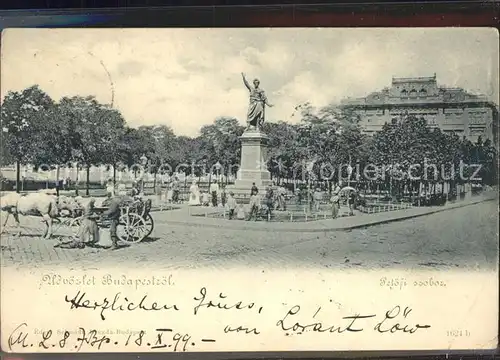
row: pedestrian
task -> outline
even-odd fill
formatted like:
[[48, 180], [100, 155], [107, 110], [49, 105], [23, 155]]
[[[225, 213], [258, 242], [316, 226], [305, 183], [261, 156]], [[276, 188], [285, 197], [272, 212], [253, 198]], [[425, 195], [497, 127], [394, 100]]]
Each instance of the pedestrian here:
[[227, 195], [225, 186], [223, 184], [221, 191], [221, 201], [222, 207], [225, 207], [227, 198]]
[[250, 200], [250, 210], [249, 215], [247, 219], [249, 222], [253, 217], [255, 221], [257, 221], [258, 215], [258, 213], [260, 209], [260, 199], [258, 194], [258, 190], [255, 186], [255, 189], [252, 188]]
[[286, 211], [286, 193], [287, 191], [284, 186], [281, 186], [278, 190], [278, 208], [283, 211]]
[[296, 191], [297, 201], [299, 205], [302, 205], [303, 198], [304, 194], [304, 190], [302, 186], [302, 184]]
[[113, 179], [109, 178], [111, 179], [108, 179], [106, 187], [106, 192], [110, 197], [114, 197], [115, 193], [114, 182], [113, 184]]
[[173, 181], [169, 181], [171, 182], [167, 183], [167, 190], [166, 199], [167, 203], [173, 203]]
[[180, 200], [179, 195], [180, 191], [179, 187], [180, 187], [179, 181], [177, 176], [175, 176], [173, 181], [172, 184], [172, 202], [177, 204]]
[[237, 215], [236, 213], [236, 218], [239, 220], [245, 220], [245, 212], [243, 204], [240, 204], [238, 208]]
[[251, 196], [258, 193], [258, 189], [254, 181], [252, 184], [250, 195]]
[[314, 205], [314, 210], [317, 212], [321, 211], [320, 210], [320, 206], [323, 199], [323, 194], [319, 188], [316, 188], [313, 195]]
[[111, 221], [110, 228], [110, 235], [112, 243], [111, 249], [114, 250], [119, 248], [118, 241], [117, 232], [116, 234], [118, 222], [121, 214], [120, 206], [121, 206], [121, 197], [114, 197], [111, 201], [108, 210], [103, 213], [102, 216], [104, 219], [108, 219]]
[[314, 190], [311, 188], [309, 188], [305, 191], [307, 191], [307, 197], [309, 205], [309, 211], [313, 211], [315, 201], [314, 196]]
[[189, 199], [188, 204], [192, 206], [197, 206], [201, 204], [201, 195], [199, 187], [196, 180], [193, 180], [192, 184], [189, 189], [190, 195]]
[[235, 211], [237, 207], [237, 203], [235, 197], [234, 199], [234, 194], [231, 190], [227, 199], [227, 204], [229, 212], [229, 220], [232, 220], [235, 214]]
[[274, 193], [272, 185], [269, 185], [267, 189], [266, 190], [266, 195], [265, 193], [267, 211], [268, 219], [272, 216], [272, 212], [274, 199]]
[[203, 191], [201, 191], [201, 198], [202, 206], [209, 206], [209, 194], [207, 192]]
[[218, 201], [219, 187], [217, 183], [217, 180], [214, 180], [212, 184], [210, 185], [210, 189], [212, 204], [213, 207], [217, 207], [218, 205]]
[[334, 191], [331, 198], [332, 212], [332, 216], [334, 219], [338, 217], [339, 210], [339, 206], [340, 198], [338, 191]]
[[355, 191], [351, 191], [349, 194], [348, 198], [349, 214], [351, 216], [355, 215], [354, 214], [354, 208], [356, 197], [356, 193]]

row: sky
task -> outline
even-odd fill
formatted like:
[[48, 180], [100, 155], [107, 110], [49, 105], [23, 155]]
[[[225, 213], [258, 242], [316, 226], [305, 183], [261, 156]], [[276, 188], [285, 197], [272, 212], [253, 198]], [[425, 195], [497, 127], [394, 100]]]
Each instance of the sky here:
[[64, 96], [93, 95], [101, 102], [109, 104], [114, 96], [113, 106], [119, 109], [130, 126], [165, 124], [170, 126], [179, 135], [196, 136], [203, 125], [212, 123], [217, 116], [232, 116], [245, 125], [248, 102], [248, 92], [242, 83], [241, 72], [246, 73], [248, 80], [258, 79], [274, 107], [266, 110], [266, 121], [298, 122], [298, 116], [292, 116], [297, 105], [307, 102], [319, 107], [350, 97], [361, 97], [390, 85], [392, 77], [432, 76], [436, 72], [438, 85], [463, 88], [470, 92], [484, 94], [499, 104], [499, 37], [496, 29], [462, 28], [350, 29], [332, 28], [206, 29], [8, 29], [2, 33], [1, 52], [1, 98], [9, 91], [19, 91], [36, 83], [56, 101]]

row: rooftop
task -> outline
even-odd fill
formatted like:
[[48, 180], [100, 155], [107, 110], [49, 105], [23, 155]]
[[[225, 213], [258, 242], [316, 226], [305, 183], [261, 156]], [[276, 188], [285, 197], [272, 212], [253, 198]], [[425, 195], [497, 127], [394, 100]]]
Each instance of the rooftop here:
[[424, 77], [392, 77], [392, 88], [386, 88], [373, 92], [362, 98], [346, 98], [340, 101], [342, 105], [373, 105], [392, 104], [397, 105], [422, 104], [458, 102], [463, 103], [490, 102], [486, 96], [482, 94], [473, 94], [461, 88], [438, 86], [436, 79], [436, 73], [432, 76]]
[[416, 82], [436, 82], [436, 72], [433, 76], [429, 77], [392, 77], [392, 84], [397, 83]]

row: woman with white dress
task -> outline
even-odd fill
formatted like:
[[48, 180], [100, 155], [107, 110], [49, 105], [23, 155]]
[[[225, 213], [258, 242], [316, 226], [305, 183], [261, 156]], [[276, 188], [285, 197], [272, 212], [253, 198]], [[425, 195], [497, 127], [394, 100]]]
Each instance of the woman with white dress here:
[[200, 191], [198, 186], [196, 182], [196, 180], [194, 180], [191, 185], [189, 191], [190, 191], [189, 204], [191, 206], [197, 206], [201, 204], [200, 197]]

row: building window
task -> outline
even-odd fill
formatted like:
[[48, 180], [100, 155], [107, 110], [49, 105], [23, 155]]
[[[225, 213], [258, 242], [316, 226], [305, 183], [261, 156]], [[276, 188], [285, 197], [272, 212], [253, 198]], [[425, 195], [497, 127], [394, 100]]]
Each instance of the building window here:
[[426, 97], [427, 95], [427, 91], [425, 89], [421, 89], [419, 92], [419, 96], [422, 97]]
[[479, 136], [484, 135], [484, 129], [470, 129], [470, 135], [473, 136]]
[[408, 95], [407, 91], [404, 89], [401, 91], [401, 97], [407, 97]]
[[413, 89], [413, 90], [410, 91], [409, 94], [410, 97], [416, 97], [417, 95], [417, 91]]

